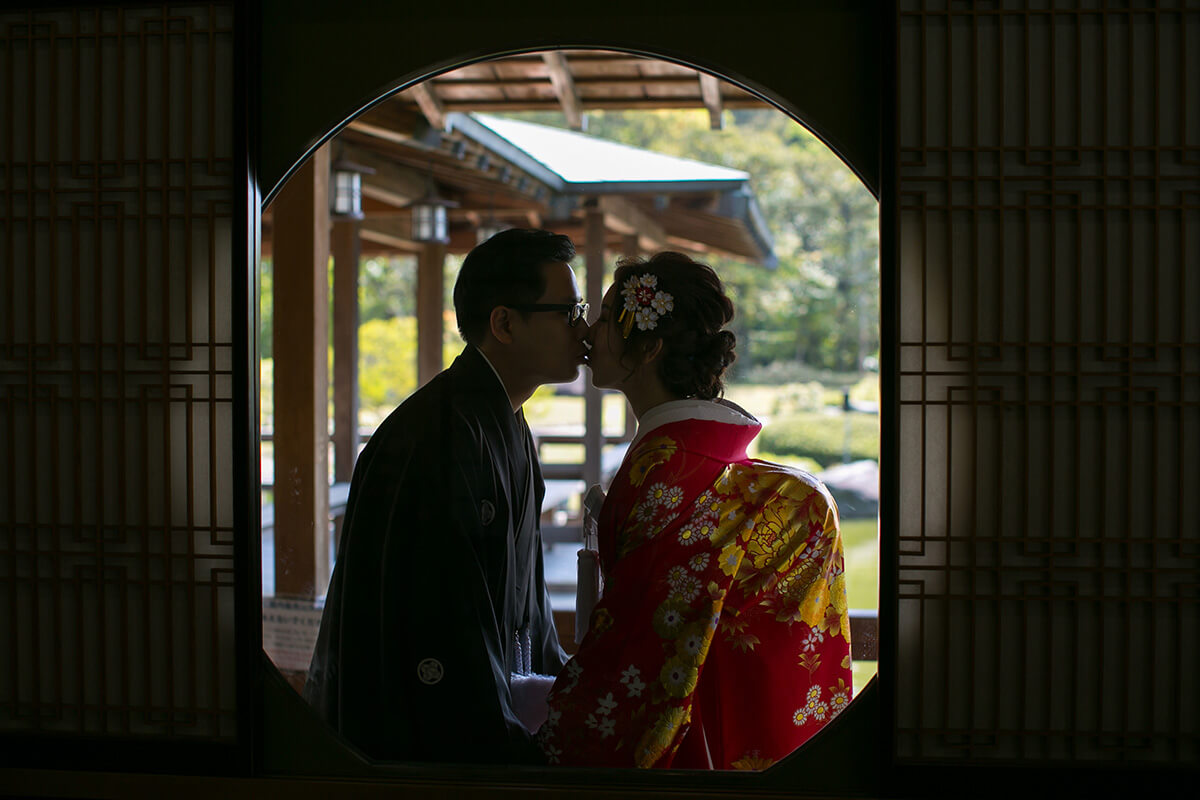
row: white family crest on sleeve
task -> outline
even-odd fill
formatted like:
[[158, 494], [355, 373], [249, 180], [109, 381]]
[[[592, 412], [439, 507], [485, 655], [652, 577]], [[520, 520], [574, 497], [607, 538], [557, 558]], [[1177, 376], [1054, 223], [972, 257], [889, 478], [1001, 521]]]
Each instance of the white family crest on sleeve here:
[[444, 676], [444, 668], [441, 662], [435, 658], [425, 658], [417, 665], [417, 674], [420, 681], [425, 684], [430, 685], [434, 685], [441, 681]]

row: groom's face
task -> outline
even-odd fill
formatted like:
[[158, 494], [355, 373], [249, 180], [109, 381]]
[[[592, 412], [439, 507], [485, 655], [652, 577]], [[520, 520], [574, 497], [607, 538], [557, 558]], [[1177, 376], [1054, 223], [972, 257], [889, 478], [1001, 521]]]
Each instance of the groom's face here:
[[[583, 340], [588, 328], [585, 320], [579, 320], [574, 327], [568, 325], [568, 313], [560, 311], [538, 311], [516, 316], [513, 327], [516, 362], [525, 374], [540, 384], [569, 382], [576, 378], [586, 350]], [[564, 262], [551, 262], [542, 266], [546, 287], [537, 304], [574, 304], [581, 301], [573, 270]]]

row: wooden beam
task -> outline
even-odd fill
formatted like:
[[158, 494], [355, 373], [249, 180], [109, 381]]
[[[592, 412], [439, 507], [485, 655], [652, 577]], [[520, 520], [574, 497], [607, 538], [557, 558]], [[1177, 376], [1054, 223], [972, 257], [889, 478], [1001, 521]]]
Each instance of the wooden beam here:
[[361, 191], [364, 201], [376, 201], [376, 205], [369, 202], [364, 202], [364, 212], [370, 215], [378, 209], [378, 204], [383, 204], [393, 211], [407, 213], [402, 211], [412, 202], [413, 197], [403, 195], [364, 181], [361, 186]]
[[[402, 238], [382, 231], [378, 231], [364, 225], [360, 230], [360, 237], [363, 242], [378, 245], [390, 252], [392, 251], [416, 255], [420, 253], [423, 246], [406, 238]], [[380, 248], [371, 248], [373, 253]]]
[[547, 67], [550, 79], [569, 126], [574, 130], [581, 131], [583, 127], [583, 117], [582, 106], [569, 65], [564, 54], [560, 51], [552, 51], [541, 54]]
[[434, 129], [440, 131], [448, 131], [447, 114], [441, 101], [433, 91], [429, 82], [422, 82], [411, 87], [408, 92]]
[[408, 146], [413, 141], [411, 136], [391, 129], [385, 126], [365, 122], [360, 119], [347, 123], [346, 130], [356, 131], [365, 135]]
[[739, 258], [759, 261], [767, 255], [741, 222], [731, 218], [695, 210], [672, 210], [661, 215], [663, 228], [667, 232], [668, 242], [690, 242], [689, 248], [701, 251], [717, 251]]
[[422, 386], [439, 373], [442, 369], [444, 293], [444, 271], [445, 245], [438, 243], [422, 244], [418, 257], [417, 294], [418, 379], [418, 385]]
[[710, 117], [710, 129], [715, 130], [723, 130], [723, 104], [719, 79], [707, 73], [698, 72], [701, 97]]
[[[637, 110], [698, 109], [704, 107], [699, 95], [691, 97], [669, 96], [647, 98], [642, 96], [624, 98], [616, 96], [584, 96], [581, 101], [585, 110]], [[559, 106], [557, 99], [541, 101], [527, 98], [513, 99], [443, 101], [447, 113], [458, 111], [484, 113], [507, 111], [541, 111], [552, 110]], [[723, 106], [729, 109], [757, 109], [772, 108], [768, 104], [754, 97], [741, 99], [724, 97]]]
[[384, 201], [403, 205], [422, 195], [427, 188], [427, 179], [420, 170], [398, 164], [393, 160], [371, 148], [345, 143], [343, 146], [346, 159], [375, 170], [373, 174], [362, 175], [363, 196], [372, 196]]
[[363, 240], [368, 240], [393, 247], [407, 253], [418, 254], [423, 251], [423, 245], [411, 239], [411, 216], [384, 218], [372, 216], [364, 219], [360, 226], [360, 235]]
[[329, 574], [328, 459], [327, 387], [329, 218], [328, 203], [329, 150], [322, 146], [283, 187], [273, 205], [274, 254], [273, 347], [275, 498], [275, 579], [277, 595], [310, 598], [325, 592]]
[[358, 324], [359, 320], [358, 287], [360, 253], [359, 224], [358, 220], [337, 220], [332, 227], [332, 251], [334, 264], [333, 295], [333, 335], [334, 481], [350, 482], [358, 450]]
[[631, 258], [639, 256], [643, 250], [641, 246], [639, 237], [635, 234], [628, 234], [622, 237], [621, 248], [622, 256]]
[[354, 120], [372, 127], [391, 131], [395, 135], [405, 136], [411, 140], [424, 125], [423, 115], [399, 98], [395, 96], [374, 106], [361, 114]]
[[615, 196], [604, 196], [599, 199], [599, 207], [605, 217], [605, 228], [624, 235], [634, 235], [638, 237], [641, 249], [647, 251], [661, 249], [667, 241], [667, 235], [662, 226], [633, 203], [624, 198]]

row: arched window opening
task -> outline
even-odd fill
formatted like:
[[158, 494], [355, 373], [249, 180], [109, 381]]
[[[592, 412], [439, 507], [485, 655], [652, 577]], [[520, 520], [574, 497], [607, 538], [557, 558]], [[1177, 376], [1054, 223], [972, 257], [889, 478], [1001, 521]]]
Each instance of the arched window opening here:
[[[289, 179], [264, 211], [261, 282], [263, 648], [295, 689], [302, 688], [332, 570], [356, 456], [376, 426], [404, 398], [443, 369], [461, 349], [450, 293], [464, 254], [495, 231], [508, 227], [544, 228], [569, 235], [578, 247], [577, 272], [594, 317], [617, 258], [670, 249], [688, 253], [718, 271], [736, 305], [737, 357], [725, 395], [765, 423], [749, 454], [810, 471], [828, 486], [839, 508], [854, 651], [854, 693], [874, 675], [878, 600], [879, 320], [878, 205], [852, 170], [804, 126], [740, 87], [678, 64], [608, 51], [549, 51], [480, 62], [414, 85], [380, 102], [332, 135]], [[548, 487], [540, 519], [545, 572], [561, 641], [569, 653], [575, 650], [576, 568], [586, 486], [611, 482], [637, 425], [621, 394], [591, 388], [585, 367], [573, 383], [544, 386], [524, 405]], [[641, 100], [612, 99], [613, 70], [633, 69]], [[523, 81], [519, 98], [502, 75]]]

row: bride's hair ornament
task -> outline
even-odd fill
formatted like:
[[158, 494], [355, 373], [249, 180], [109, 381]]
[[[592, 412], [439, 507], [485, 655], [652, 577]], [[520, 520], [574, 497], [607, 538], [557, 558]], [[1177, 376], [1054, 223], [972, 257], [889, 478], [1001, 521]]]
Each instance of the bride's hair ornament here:
[[657, 288], [657, 276], [651, 273], [631, 276], [624, 284], [621, 293], [624, 298], [624, 304], [617, 321], [622, 324], [622, 336], [627, 339], [630, 335], [635, 324], [640, 331], [653, 330], [661, 319], [674, 309], [674, 296]]

